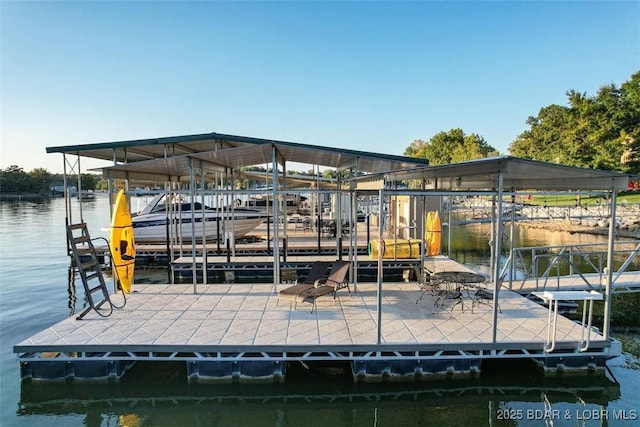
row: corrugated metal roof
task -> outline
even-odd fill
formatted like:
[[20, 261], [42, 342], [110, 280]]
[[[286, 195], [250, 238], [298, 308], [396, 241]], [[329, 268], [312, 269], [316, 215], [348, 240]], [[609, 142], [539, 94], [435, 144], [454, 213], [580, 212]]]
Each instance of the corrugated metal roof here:
[[56, 147], [48, 147], [46, 152], [72, 154], [121, 163], [104, 169], [105, 174], [114, 178], [164, 180], [189, 179], [192, 164], [200, 172], [222, 171], [247, 166], [271, 164], [275, 149], [278, 163], [289, 162], [309, 164], [335, 168], [339, 171], [352, 167], [368, 175], [357, 177], [353, 181], [368, 181], [384, 178], [393, 181], [420, 179], [429, 180], [437, 190], [496, 190], [501, 176], [504, 190], [544, 190], [555, 191], [578, 190], [626, 190], [630, 176], [620, 173], [573, 167], [505, 156], [444, 165], [428, 166], [427, 159], [422, 159], [361, 151], [214, 133]]
[[[458, 163], [434, 166], [385, 173], [384, 175], [388, 180], [393, 181], [420, 179], [431, 181], [436, 190], [494, 190], [498, 189], [500, 173], [503, 178], [503, 189], [508, 190], [541, 190], [556, 191], [579, 190], [627, 190], [629, 176], [625, 174], [607, 171], [574, 167], [507, 156], [487, 158]], [[359, 180], [368, 178], [355, 178]]]
[[[54, 147], [47, 147], [47, 152], [73, 154], [120, 163], [130, 163], [169, 157], [194, 155], [198, 158], [206, 159], [210, 157], [214, 163], [228, 167], [260, 165], [271, 162], [271, 147], [275, 147], [281, 161], [311, 164], [334, 168], [341, 170], [356, 165], [359, 171], [372, 173], [428, 165], [428, 160], [339, 148], [325, 147], [289, 142], [214, 133], [203, 134], [136, 140]], [[243, 147], [251, 147], [244, 150], [226, 150]]]

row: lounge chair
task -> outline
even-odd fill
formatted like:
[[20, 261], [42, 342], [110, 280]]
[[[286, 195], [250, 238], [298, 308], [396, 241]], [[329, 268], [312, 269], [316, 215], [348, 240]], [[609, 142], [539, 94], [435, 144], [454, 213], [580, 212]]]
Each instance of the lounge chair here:
[[332, 266], [331, 271], [326, 280], [321, 280], [318, 285], [299, 294], [299, 298], [303, 301], [308, 300], [313, 303], [311, 313], [318, 307], [316, 302], [319, 297], [330, 294], [333, 294], [334, 304], [337, 291], [346, 287], [350, 296], [351, 294], [348, 281], [348, 275], [350, 264], [348, 261], [335, 261]]
[[277, 305], [280, 299], [288, 299], [296, 306], [299, 294], [303, 292], [311, 289], [319, 285], [321, 280], [325, 278], [326, 274], [332, 263], [324, 261], [317, 261], [313, 263], [307, 276], [303, 276], [297, 279], [295, 284], [278, 292]]

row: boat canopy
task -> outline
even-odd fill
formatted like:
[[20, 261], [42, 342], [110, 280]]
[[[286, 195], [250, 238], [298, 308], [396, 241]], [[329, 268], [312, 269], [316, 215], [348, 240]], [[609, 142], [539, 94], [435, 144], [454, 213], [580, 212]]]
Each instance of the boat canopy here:
[[[288, 162], [311, 164], [335, 169], [339, 172], [354, 170], [355, 174], [345, 179], [358, 186], [374, 182], [384, 183], [420, 179], [430, 183], [430, 189], [449, 191], [495, 190], [500, 187], [507, 191], [570, 191], [589, 190], [622, 191], [627, 189], [630, 176], [622, 173], [574, 167], [507, 156], [502, 156], [444, 165], [430, 166], [428, 160], [417, 158], [257, 138], [214, 133], [54, 147], [47, 147], [47, 153], [71, 154], [114, 162], [113, 166], [102, 168], [104, 176], [113, 179], [187, 181], [195, 170], [199, 173], [219, 173], [243, 167], [276, 163], [284, 166]], [[286, 179], [298, 179], [289, 174]]]

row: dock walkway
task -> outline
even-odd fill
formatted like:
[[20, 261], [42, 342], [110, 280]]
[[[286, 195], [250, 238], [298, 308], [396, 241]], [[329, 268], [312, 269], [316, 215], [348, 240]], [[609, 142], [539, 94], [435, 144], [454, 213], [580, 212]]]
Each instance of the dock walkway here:
[[[605, 279], [602, 274], [594, 273], [589, 273], [580, 275], [576, 274], [569, 276], [560, 276], [544, 278], [535, 278], [522, 281], [514, 281], [512, 289], [519, 293], [524, 294], [536, 291], [577, 291], [584, 290], [588, 291], [593, 290], [604, 293], [605, 289]], [[640, 271], [628, 271], [613, 274], [612, 290], [614, 293], [629, 292], [640, 292]]]
[[[335, 304], [330, 296], [318, 300], [318, 311], [311, 313], [311, 304], [299, 303], [297, 309], [282, 301], [278, 304], [273, 284], [200, 284], [195, 294], [193, 285], [181, 284], [135, 285], [133, 294], [128, 295], [125, 307], [104, 318], [91, 311], [81, 322], [70, 317], [25, 340], [14, 347], [20, 361], [23, 378], [92, 377], [121, 377], [130, 365], [140, 360], [171, 360], [187, 362], [189, 379], [284, 377], [287, 362], [327, 361], [352, 363], [355, 376], [378, 378], [387, 375], [410, 376], [480, 370], [482, 358], [531, 358], [548, 368], [603, 366], [611, 351], [610, 344], [595, 330], [588, 331], [592, 347], [585, 353], [577, 351], [584, 329], [580, 324], [561, 316], [557, 321], [557, 352], [545, 353], [548, 310], [511, 291], [501, 290], [495, 343], [493, 337], [493, 308], [485, 304], [472, 307], [471, 301], [465, 301], [464, 307], [434, 309], [435, 296], [427, 294], [418, 302], [420, 291], [415, 282], [383, 283], [383, 291], [380, 332], [378, 337], [378, 291], [376, 283], [359, 283], [357, 292], [339, 291]], [[122, 297], [117, 295], [113, 298], [119, 302]]]

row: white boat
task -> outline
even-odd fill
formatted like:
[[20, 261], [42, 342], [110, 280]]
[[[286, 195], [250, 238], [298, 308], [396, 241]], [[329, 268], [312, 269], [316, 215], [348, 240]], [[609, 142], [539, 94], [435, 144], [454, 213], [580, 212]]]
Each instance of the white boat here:
[[[272, 195], [266, 194], [268, 195], [258, 194], [260, 195], [251, 196], [243, 203], [243, 207], [273, 215], [273, 202]], [[298, 194], [287, 194], [284, 198], [286, 206], [286, 211], [287, 215], [298, 214], [306, 202], [307, 198]]]
[[192, 203], [181, 200], [177, 202], [167, 203], [164, 194], [159, 194], [138, 213], [133, 216], [132, 220], [136, 242], [161, 243], [168, 241], [168, 235], [173, 239], [192, 240], [192, 220], [195, 220], [195, 239], [201, 241], [203, 234], [203, 217], [204, 219], [204, 235], [207, 241], [216, 240], [220, 237], [225, 239], [231, 232], [236, 239], [245, 235], [269, 218], [263, 213], [248, 209], [236, 208], [224, 208], [216, 209], [204, 206], [200, 202], [195, 202], [193, 216], [191, 211]]

